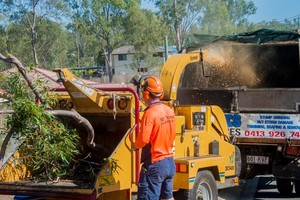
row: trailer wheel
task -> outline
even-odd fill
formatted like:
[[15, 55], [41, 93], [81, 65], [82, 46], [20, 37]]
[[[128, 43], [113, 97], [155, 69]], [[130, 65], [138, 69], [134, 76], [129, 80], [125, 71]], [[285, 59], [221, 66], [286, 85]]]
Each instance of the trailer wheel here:
[[179, 190], [173, 193], [173, 196], [175, 200], [192, 200], [191, 196], [192, 194], [192, 190], [179, 189]]
[[280, 194], [285, 195], [291, 195], [293, 190], [293, 188], [292, 181], [288, 179], [284, 179], [278, 178], [276, 179], [277, 183], [277, 188]]
[[181, 189], [178, 191], [174, 193], [174, 198], [180, 200], [217, 200], [218, 198], [218, 192], [216, 182], [211, 172], [209, 171], [202, 171], [197, 173], [193, 189], [189, 190], [185, 190]]
[[210, 171], [202, 171], [198, 172], [196, 177], [192, 192], [193, 200], [214, 200], [218, 199], [218, 192], [216, 182], [214, 178], [214, 177]]
[[300, 194], [300, 180], [296, 180], [295, 183], [295, 188], [296, 194], [299, 198]]

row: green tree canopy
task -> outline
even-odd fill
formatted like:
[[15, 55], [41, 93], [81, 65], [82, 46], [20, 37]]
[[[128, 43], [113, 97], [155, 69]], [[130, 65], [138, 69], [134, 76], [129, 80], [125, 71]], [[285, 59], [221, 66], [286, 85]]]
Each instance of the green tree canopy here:
[[255, 14], [256, 8], [252, 1], [240, 0], [201, 0], [203, 1], [195, 0], [168, 0], [162, 1], [156, 0], [152, 0], [156, 5], [159, 9], [159, 13], [163, 18], [165, 23], [169, 25], [173, 31], [176, 36], [176, 42], [177, 50], [180, 51], [183, 45], [183, 41], [187, 38], [187, 36], [192, 30], [203, 33], [212, 34], [226, 34], [235, 32], [241, 27], [247, 23], [247, 16]]
[[79, 2], [71, 2], [72, 7], [75, 11], [74, 18], [77, 21], [80, 17], [88, 28], [89, 27], [90, 34], [94, 34], [97, 39], [98, 44], [102, 50], [102, 52], [105, 52], [106, 63], [108, 64], [109, 68], [108, 72], [110, 81], [112, 81], [111, 54], [113, 50], [123, 39], [124, 27], [122, 26], [125, 19], [128, 13], [129, 8], [133, 5], [136, 4], [137, 0], [131, 0], [127, 1], [123, 0], [86, 0]]
[[193, 24], [202, 19], [206, 3], [205, 1], [193, 0], [166, 0], [164, 1], [154, 0], [155, 4], [159, 8], [159, 12], [162, 17], [164, 21], [171, 29], [175, 35], [176, 39], [176, 46], [178, 51], [180, 51], [190, 29]]
[[64, 13], [65, 6], [68, 5], [62, 0], [16, 0], [10, 1], [0, 1], [0, 13], [6, 13], [8, 18], [10, 22], [18, 23], [22, 22], [24, 26], [30, 33], [30, 40], [31, 44], [32, 56], [35, 65], [39, 64], [37, 52], [37, 48], [38, 32], [37, 26], [45, 19], [54, 19], [58, 20], [60, 16]]
[[[167, 30], [163, 27], [162, 23], [159, 19], [155, 14], [155, 13], [149, 10], [145, 9], [140, 9], [133, 6], [129, 10], [129, 14], [125, 22], [125, 41], [129, 44], [134, 46], [134, 56], [136, 60], [132, 67], [137, 69], [142, 67], [145, 68], [150, 68], [156, 65], [162, 65], [162, 59], [160, 58], [154, 59], [152, 58], [156, 51], [158, 46], [162, 46], [164, 39], [164, 35], [166, 34]], [[141, 66], [142, 62], [144, 66]]]

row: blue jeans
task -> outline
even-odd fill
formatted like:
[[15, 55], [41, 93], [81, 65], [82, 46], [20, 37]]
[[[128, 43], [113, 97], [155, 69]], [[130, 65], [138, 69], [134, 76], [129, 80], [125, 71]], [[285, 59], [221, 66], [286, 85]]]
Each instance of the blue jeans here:
[[141, 169], [139, 182], [138, 187], [138, 200], [159, 200], [160, 198], [165, 199], [169, 199], [173, 197], [173, 180], [175, 173], [175, 166], [174, 162], [173, 157], [170, 157], [154, 163], [147, 166], [143, 165], [142, 169]]

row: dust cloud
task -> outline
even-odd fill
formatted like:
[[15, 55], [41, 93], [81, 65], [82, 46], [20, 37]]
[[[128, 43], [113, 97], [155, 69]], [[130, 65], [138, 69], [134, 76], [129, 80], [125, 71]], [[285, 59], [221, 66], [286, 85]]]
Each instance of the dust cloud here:
[[299, 49], [298, 44], [293, 42], [289, 43], [278, 43], [250, 44], [237, 43], [225, 41], [213, 43], [202, 48], [203, 51], [207, 49], [207, 53], [204, 58], [203, 65], [200, 63], [189, 64], [186, 68], [182, 80], [182, 87], [193, 88], [206, 88], [213, 89], [238, 87], [259, 88], [300, 87], [300, 80], [298, 76], [300, 72], [299, 63]]
[[260, 84], [262, 74], [257, 74], [257, 70], [251, 50], [245, 46], [241, 45], [237, 46], [236, 44], [229, 42], [220, 42], [220, 43], [207, 46], [208, 54], [206, 58], [204, 58], [205, 65], [209, 65], [211, 70], [210, 76], [209, 87], [217, 87], [215, 88], [224, 87], [234, 87], [241, 86], [254, 87]]

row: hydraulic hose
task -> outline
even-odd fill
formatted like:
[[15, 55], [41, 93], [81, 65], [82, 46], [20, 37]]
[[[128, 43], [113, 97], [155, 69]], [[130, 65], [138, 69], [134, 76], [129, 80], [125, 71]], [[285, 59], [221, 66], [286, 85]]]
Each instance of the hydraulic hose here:
[[55, 110], [49, 111], [49, 113], [57, 117], [65, 117], [73, 119], [77, 124], [84, 127], [88, 135], [87, 140], [87, 145], [92, 148], [99, 149], [105, 149], [105, 147], [104, 146], [100, 144], [96, 144], [94, 141], [94, 135], [95, 137], [94, 130], [94, 129], [88, 120], [80, 115], [80, 114], [73, 109], [71, 111], [65, 110]]

